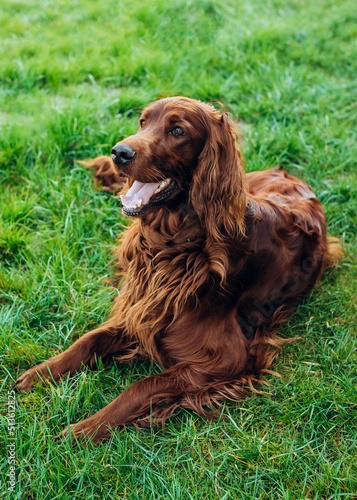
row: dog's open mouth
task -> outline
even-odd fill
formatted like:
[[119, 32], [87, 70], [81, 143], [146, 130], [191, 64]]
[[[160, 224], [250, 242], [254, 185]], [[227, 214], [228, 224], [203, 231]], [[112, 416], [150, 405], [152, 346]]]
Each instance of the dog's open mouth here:
[[123, 206], [124, 213], [131, 216], [139, 215], [155, 205], [160, 205], [176, 191], [178, 187], [176, 181], [169, 178], [165, 179], [165, 180], [152, 183], [146, 183], [135, 181], [128, 191], [126, 195], [120, 195]]

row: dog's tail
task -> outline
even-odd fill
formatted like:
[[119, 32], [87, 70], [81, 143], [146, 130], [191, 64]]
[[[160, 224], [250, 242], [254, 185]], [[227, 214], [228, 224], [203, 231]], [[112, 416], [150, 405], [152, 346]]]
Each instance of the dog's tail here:
[[337, 238], [333, 237], [327, 237], [327, 250], [325, 254], [324, 269], [328, 267], [333, 267], [337, 265], [340, 259], [344, 254], [341, 241]]
[[122, 189], [126, 182], [126, 178], [119, 174], [111, 158], [103, 155], [104, 156], [99, 156], [92, 160], [84, 161], [76, 160], [76, 162], [90, 169], [94, 169], [95, 171], [93, 175], [96, 185], [100, 186], [102, 190], [116, 194]]

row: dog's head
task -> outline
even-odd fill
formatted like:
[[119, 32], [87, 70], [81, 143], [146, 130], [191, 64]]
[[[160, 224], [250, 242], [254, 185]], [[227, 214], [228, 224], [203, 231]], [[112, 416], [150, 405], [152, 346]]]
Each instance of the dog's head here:
[[[142, 216], [160, 206], [172, 204], [181, 196], [196, 212], [201, 219], [211, 219], [211, 225], [222, 222], [220, 213], [226, 211], [232, 215], [241, 212], [245, 202], [244, 175], [240, 152], [236, 142], [236, 133], [234, 125], [225, 112], [221, 113], [211, 106], [195, 100], [183, 97], [164, 98], [149, 105], [140, 116], [138, 132], [115, 145], [112, 150], [112, 158], [119, 171], [128, 176], [128, 191], [121, 196], [124, 213], [130, 216]], [[225, 230], [230, 231], [231, 222]], [[237, 219], [235, 227], [241, 223]]]

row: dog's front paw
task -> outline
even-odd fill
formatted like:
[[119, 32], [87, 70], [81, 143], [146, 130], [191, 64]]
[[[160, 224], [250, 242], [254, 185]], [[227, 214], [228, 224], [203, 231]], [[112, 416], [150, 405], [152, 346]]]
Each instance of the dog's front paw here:
[[103, 422], [99, 423], [92, 417], [91, 417], [76, 424], [72, 424], [68, 427], [67, 427], [55, 438], [58, 443], [62, 442], [65, 439], [70, 439], [73, 446], [75, 446], [78, 442], [90, 442], [95, 445], [101, 441], [109, 438], [111, 433], [107, 425]]
[[40, 383], [47, 383], [50, 375], [47, 365], [45, 363], [41, 363], [41, 364], [33, 367], [23, 373], [16, 381], [13, 387], [20, 392], [25, 393], [29, 392], [34, 386]]

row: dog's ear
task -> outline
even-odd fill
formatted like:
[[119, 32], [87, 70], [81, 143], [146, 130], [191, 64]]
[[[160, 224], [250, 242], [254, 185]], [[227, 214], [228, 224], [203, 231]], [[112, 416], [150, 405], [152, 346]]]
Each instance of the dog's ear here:
[[84, 165], [87, 168], [94, 169], [95, 171], [93, 175], [96, 185], [100, 185], [102, 189], [107, 192], [111, 192], [116, 194], [121, 191], [124, 186], [126, 182], [126, 178], [120, 175], [117, 170], [111, 158], [107, 156], [99, 156], [92, 160], [87, 161], [83, 161], [77, 160], [77, 163]]
[[212, 115], [207, 122], [209, 128], [206, 143], [199, 157], [198, 164], [193, 175], [190, 193], [190, 202], [198, 215], [207, 232], [214, 240], [219, 241], [225, 236], [236, 237], [244, 233], [244, 216], [246, 205], [246, 182], [241, 153], [237, 141], [237, 132], [234, 124], [226, 113], [220, 114], [212, 111]]

